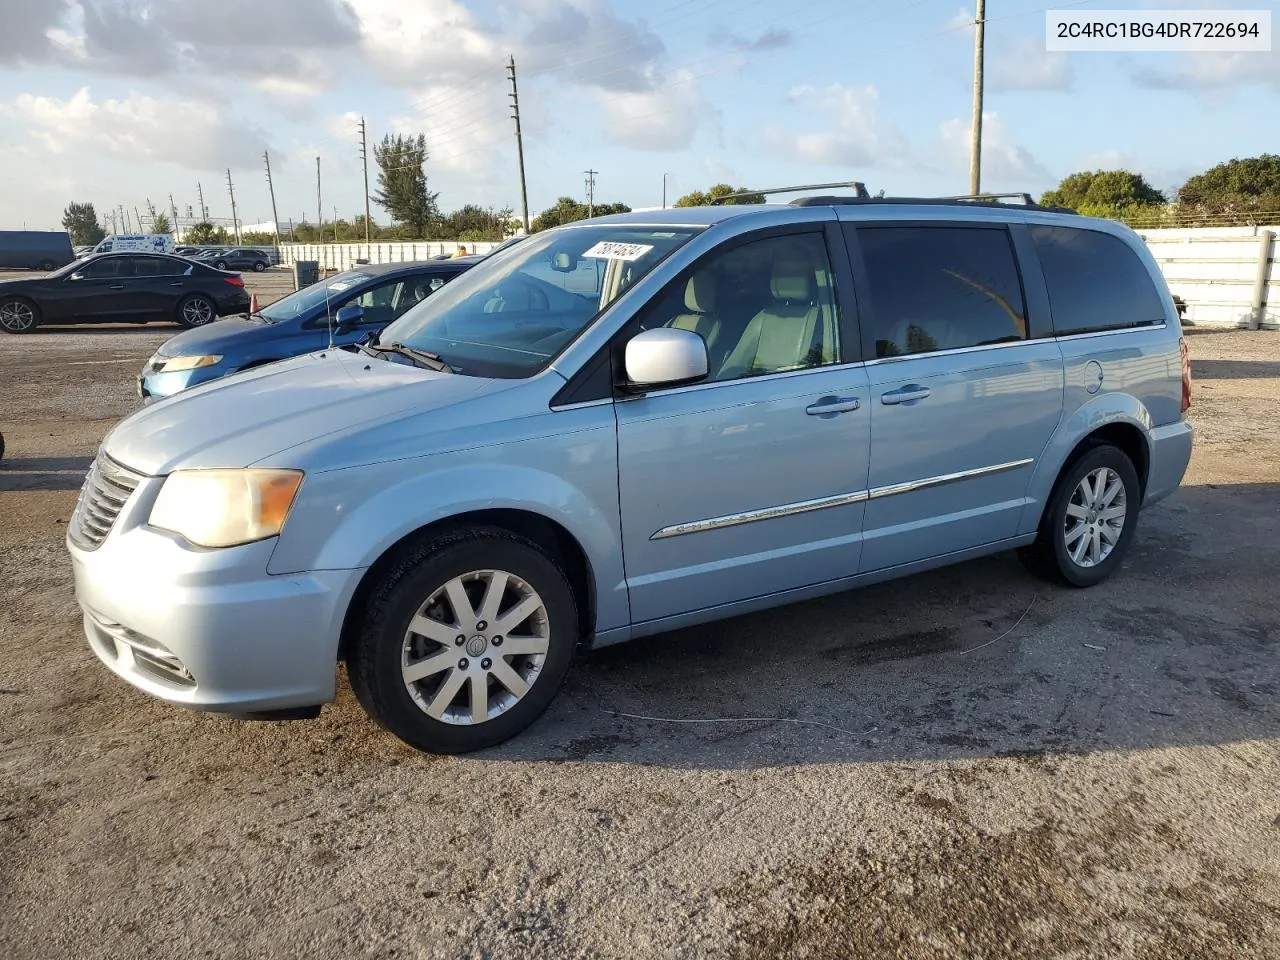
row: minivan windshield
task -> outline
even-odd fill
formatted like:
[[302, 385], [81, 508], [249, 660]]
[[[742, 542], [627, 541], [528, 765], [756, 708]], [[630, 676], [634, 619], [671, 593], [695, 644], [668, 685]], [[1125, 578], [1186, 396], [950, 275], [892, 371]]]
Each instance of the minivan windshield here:
[[356, 271], [346, 271], [301, 289], [263, 308], [255, 315], [269, 323], [276, 323], [295, 318], [323, 304], [327, 300], [344, 300], [349, 291], [372, 278], [372, 274]]
[[696, 234], [700, 228], [687, 226], [639, 226], [604, 223], [560, 227], [531, 237], [476, 265], [386, 328], [378, 337], [379, 344], [397, 343], [438, 356], [457, 373], [517, 379], [531, 375], [579, 334], [599, 313], [653, 267]]

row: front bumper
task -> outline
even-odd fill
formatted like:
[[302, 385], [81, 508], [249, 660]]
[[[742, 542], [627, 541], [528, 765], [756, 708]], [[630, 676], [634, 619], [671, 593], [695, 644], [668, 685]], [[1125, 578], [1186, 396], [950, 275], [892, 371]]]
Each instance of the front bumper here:
[[230, 372], [220, 363], [216, 365], [175, 372], [156, 372], [148, 365], [137, 379], [137, 394], [144, 401], [160, 399], [174, 395], [184, 390], [220, 379]]
[[275, 539], [217, 551], [195, 548], [169, 534], [147, 527], [144, 521], [162, 481], [148, 477], [128, 500], [111, 532], [97, 549], [87, 551], [67, 540], [74, 567], [75, 589], [90, 646], [107, 667], [137, 688], [171, 703], [207, 711], [250, 712], [316, 705], [333, 700], [339, 636], [343, 617], [363, 570], [321, 571], [287, 576], [266, 574]]

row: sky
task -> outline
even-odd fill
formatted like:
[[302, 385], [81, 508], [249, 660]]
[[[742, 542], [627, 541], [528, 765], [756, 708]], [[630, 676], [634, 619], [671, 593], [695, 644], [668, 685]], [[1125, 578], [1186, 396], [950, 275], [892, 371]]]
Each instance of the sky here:
[[[426, 174], [445, 211], [467, 203], [521, 209], [506, 63], [516, 57], [531, 217], [564, 195], [585, 199], [585, 170], [595, 170], [595, 199], [652, 208], [681, 195], [723, 181], [752, 188], [856, 179], [891, 195], [947, 195], [967, 190], [973, 59], [972, 0], [724, 0], [0, 0], [0, 229], [56, 229], [70, 200], [146, 212], [146, 202], [199, 215], [198, 184], [211, 218], [229, 218], [228, 168], [243, 224], [272, 219], [263, 155], [269, 153], [280, 220], [316, 219], [318, 155], [324, 219], [364, 212], [358, 125], [363, 116], [371, 145], [387, 133], [425, 133], [430, 153]], [[1276, 0], [1047, 3], [1043, 0], [988, 0], [983, 189], [1040, 192], [1075, 170], [1124, 166], [1165, 190], [1223, 160], [1279, 151], [1280, 53], [1045, 53], [1046, 8], [1276, 8]], [[374, 220], [390, 219], [374, 204]]]

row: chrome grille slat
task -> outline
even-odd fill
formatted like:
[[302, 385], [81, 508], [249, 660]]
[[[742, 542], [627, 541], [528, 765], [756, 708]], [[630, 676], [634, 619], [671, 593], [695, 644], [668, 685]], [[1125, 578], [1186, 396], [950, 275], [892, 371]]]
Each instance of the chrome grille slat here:
[[100, 452], [91, 467], [81, 489], [70, 530], [71, 539], [82, 548], [92, 550], [100, 546], [113, 527], [122, 509], [144, 477], [116, 462]]

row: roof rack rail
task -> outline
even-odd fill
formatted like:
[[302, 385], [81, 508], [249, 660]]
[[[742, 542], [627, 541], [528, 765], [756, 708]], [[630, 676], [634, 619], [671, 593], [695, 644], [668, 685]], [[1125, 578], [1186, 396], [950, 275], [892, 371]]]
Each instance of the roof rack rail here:
[[870, 196], [863, 182], [853, 181], [802, 185], [770, 188], [740, 192], [714, 198], [709, 201], [709, 205], [719, 205], [729, 200], [758, 196], [797, 192], [809, 190], [845, 188], [854, 190], [857, 197], [861, 199], [866, 199]]
[[1003, 199], [1015, 198], [1020, 199], [1025, 206], [1031, 207], [1038, 206], [1029, 193], [1023, 192], [1011, 192], [1009, 193], [988, 193], [942, 197], [936, 198], [940, 200], [957, 201], [997, 202]]

